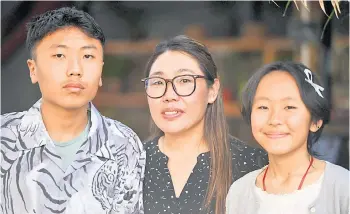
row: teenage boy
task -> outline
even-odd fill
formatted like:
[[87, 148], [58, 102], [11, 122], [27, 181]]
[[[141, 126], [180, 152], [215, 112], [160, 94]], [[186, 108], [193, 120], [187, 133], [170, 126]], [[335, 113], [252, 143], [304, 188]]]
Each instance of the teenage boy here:
[[91, 103], [95, 96], [98, 89], [102, 84], [101, 76], [103, 65], [103, 49], [105, 38], [101, 28], [89, 14], [73, 8], [61, 8], [56, 10], [49, 11], [33, 18], [28, 24], [27, 43], [31, 56], [27, 62], [32, 83], [38, 83], [43, 97], [27, 111], [10, 113], [1, 116], [1, 162], [0, 193], [1, 213], [8, 214], [30, 214], [66, 213], [70, 214], [89, 213], [116, 213], [120, 214], [143, 213], [142, 194], [142, 182], [145, 164], [145, 153], [139, 138], [131, 129], [119, 122], [102, 116]]

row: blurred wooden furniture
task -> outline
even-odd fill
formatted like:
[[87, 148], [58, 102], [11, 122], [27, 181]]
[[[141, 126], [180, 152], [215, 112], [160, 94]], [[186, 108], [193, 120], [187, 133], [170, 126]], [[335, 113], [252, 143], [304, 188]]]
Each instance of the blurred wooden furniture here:
[[[280, 51], [292, 51], [294, 60], [298, 60], [299, 56], [295, 50], [297, 45], [294, 41], [288, 38], [283, 38], [269, 37], [265, 35], [265, 28], [257, 23], [248, 23], [243, 30], [242, 36], [235, 38], [231, 37], [213, 38], [206, 38], [203, 29], [196, 25], [190, 26], [186, 29], [185, 34], [194, 38], [208, 47], [211, 52], [248, 52], [253, 51], [261, 52], [263, 58], [262, 62], [265, 64], [276, 60]], [[106, 42], [105, 49], [105, 55], [124, 55], [147, 54], [151, 54], [154, 50], [155, 46], [162, 40], [154, 39], [139, 41], [132, 41], [110, 40]], [[99, 92], [94, 102], [97, 106], [115, 106], [125, 108], [146, 108], [147, 104], [146, 95], [142, 92], [123, 94], [105, 93], [107, 92]], [[233, 100], [224, 101], [225, 112], [228, 117], [240, 117], [240, 114], [238, 102]], [[349, 47], [349, 37], [343, 36], [344, 37], [335, 36], [334, 41], [334, 47]]]

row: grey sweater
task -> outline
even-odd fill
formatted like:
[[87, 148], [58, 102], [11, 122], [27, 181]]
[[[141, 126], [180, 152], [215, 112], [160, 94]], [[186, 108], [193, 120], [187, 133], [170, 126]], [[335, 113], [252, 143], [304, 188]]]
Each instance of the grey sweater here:
[[[349, 171], [341, 167], [328, 162], [326, 162], [326, 166], [324, 174], [324, 177], [319, 196], [309, 207], [310, 213], [325, 214], [350, 214], [349, 209], [349, 191], [350, 175]], [[226, 214], [256, 214], [259, 207], [258, 199], [254, 190], [255, 186], [254, 186], [256, 178], [261, 171], [261, 169], [249, 173], [232, 184], [226, 199]]]

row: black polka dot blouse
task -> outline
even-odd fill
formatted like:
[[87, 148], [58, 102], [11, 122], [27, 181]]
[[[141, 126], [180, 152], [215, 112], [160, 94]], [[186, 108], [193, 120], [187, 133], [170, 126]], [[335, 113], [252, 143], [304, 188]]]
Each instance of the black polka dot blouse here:
[[[169, 170], [167, 166], [168, 159], [167, 156], [160, 151], [158, 145], [159, 136], [157, 138], [149, 142], [145, 143], [146, 155], [146, 161], [145, 176], [143, 192], [144, 208], [145, 214], [197, 214], [201, 212], [207, 189], [209, 180], [210, 160], [210, 153], [208, 152], [200, 154], [197, 158], [197, 162], [192, 172], [179, 197], [180, 198], [176, 198]], [[266, 165], [268, 161], [266, 153], [262, 149], [250, 147], [237, 139], [231, 137], [232, 165], [233, 182], [251, 171], [261, 168]], [[215, 206], [215, 200], [212, 200], [211, 207], [207, 213], [214, 214]]]

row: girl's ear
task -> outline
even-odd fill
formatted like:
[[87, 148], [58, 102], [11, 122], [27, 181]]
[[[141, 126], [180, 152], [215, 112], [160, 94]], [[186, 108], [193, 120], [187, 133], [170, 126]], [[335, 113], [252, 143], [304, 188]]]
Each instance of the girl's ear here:
[[323, 120], [318, 120], [316, 123], [314, 122], [311, 123], [309, 131], [310, 130], [312, 132], [317, 132], [318, 131], [321, 126], [322, 128]]

